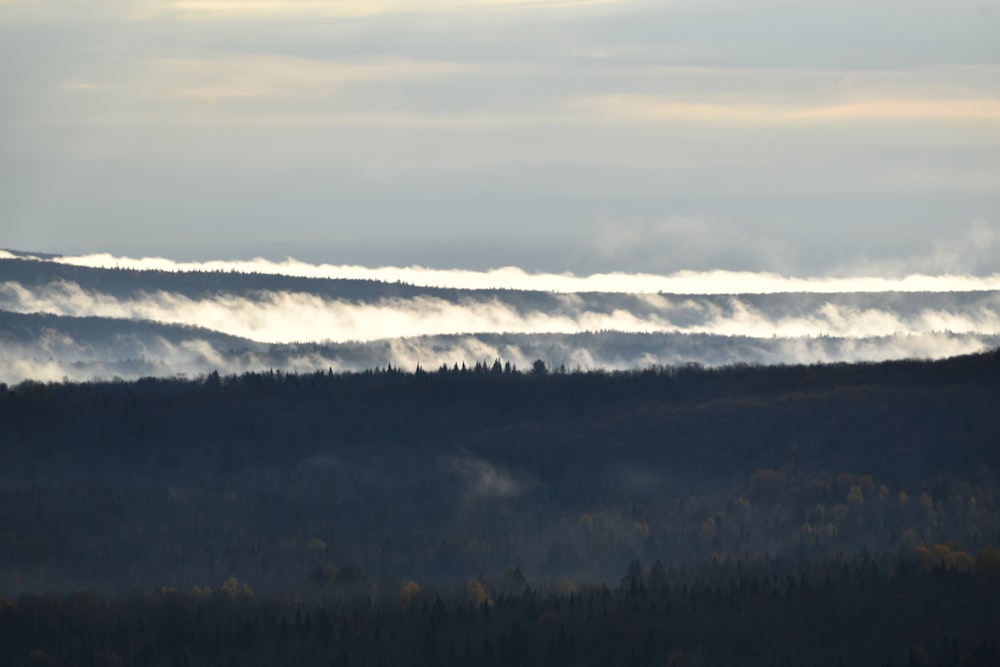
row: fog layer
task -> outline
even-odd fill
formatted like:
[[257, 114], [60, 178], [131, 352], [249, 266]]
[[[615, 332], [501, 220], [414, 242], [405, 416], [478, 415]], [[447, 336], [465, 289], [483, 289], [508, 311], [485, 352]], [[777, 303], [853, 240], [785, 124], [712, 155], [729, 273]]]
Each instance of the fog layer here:
[[[391, 282], [400, 281], [414, 285], [466, 289], [506, 289], [572, 292], [714, 294], [802, 292], [823, 293], [904, 291], [911, 292], [932, 292], [1000, 289], [1000, 272], [985, 276], [954, 274], [930, 275], [920, 273], [880, 274], [839, 277], [791, 277], [773, 273], [717, 270], [713, 271], [679, 271], [665, 275], [620, 272], [577, 275], [570, 273], [530, 273], [518, 267], [508, 266], [485, 271], [432, 269], [419, 266], [397, 266], [369, 267], [350, 265], [311, 264], [290, 258], [282, 261], [259, 258], [248, 260], [219, 260], [200, 262], [180, 262], [160, 257], [129, 258], [104, 253], [78, 256], [52, 256], [44, 260], [63, 264], [100, 268], [122, 268], [169, 271], [230, 271], [321, 278], [364, 279]], [[0, 259], [14, 257], [10, 252], [0, 250]]]
[[[474, 284], [509, 276], [535, 286], [558, 280], [572, 291], [436, 288], [345, 278], [310, 279], [246, 273], [251, 264], [199, 264], [200, 273], [176, 273], [187, 265], [137, 259], [138, 265], [161, 266], [154, 271], [66, 268], [82, 258], [0, 258], [0, 259], [0, 382], [205, 374], [213, 370], [228, 373], [274, 369], [307, 373], [317, 369], [358, 370], [389, 364], [409, 370], [504, 360], [526, 369], [538, 358], [554, 367], [615, 369], [674, 364], [799, 363], [945, 357], [995, 346], [1000, 336], [1000, 290], [981, 289], [993, 279], [939, 276], [889, 281], [898, 291], [825, 292], [844, 283], [802, 280], [754, 274], [738, 284], [712, 282], [724, 275], [735, 281], [739, 274], [689, 274], [685, 277], [625, 276], [534, 276], [512, 269], [496, 273], [444, 272], [411, 273], [427, 282], [460, 283], [465, 276]], [[704, 293], [604, 292], [575, 291], [596, 281], [621, 279], [618, 287], [647, 280], [689, 280], [686, 287], [701, 287]], [[288, 272], [339, 275], [340, 268], [289, 263]], [[754, 286], [788, 287], [786, 292], [751, 293]], [[713, 293], [722, 285], [748, 288], [745, 293]], [[939, 291], [952, 284], [977, 288], [969, 291]], [[918, 283], [932, 286], [928, 292], [911, 291]], [[276, 270], [276, 265], [260, 264], [256, 270]]]

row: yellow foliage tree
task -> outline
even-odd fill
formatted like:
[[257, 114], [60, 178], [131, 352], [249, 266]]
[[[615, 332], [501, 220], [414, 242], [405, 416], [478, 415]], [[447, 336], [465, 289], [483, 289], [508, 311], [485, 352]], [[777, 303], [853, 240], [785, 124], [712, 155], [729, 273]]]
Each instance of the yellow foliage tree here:
[[253, 597], [253, 590], [246, 582], [239, 582], [236, 577], [228, 577], [223, 583], [221, 587], [221, 591], [231, 598], [234, 599], [246, 598], [248, 599]]
[[319, 538], [313, 538], [306, 543], [304, 547], [308, 550], [317, 551], [323, 551], [327, 550], [327, 543], [323, 540]]
[[874, 489], [874, 477], [870, 474], [865, 475], [861, 475], [858, 477], [857, 484], [865, 491], [871, 493]]
[[934, 510], [934, 505], [933, 500], [931, 496], [924, 491], [920, 496], [920, 505], [926, 512], [930, 513]]
[[399, 602], [401, 607], [405, 608], [409, 608], [420, 595], [422, 592], [420, 585], [413, 581], [409, 581], [401, 587], [399, 594]]
[[478, 580], [474, 580], [466, 586], [466, 599], [468, 603], [478, 606], [480, 606], [484, 603], [489, 603], [488, 593], [482, 583]]
[[996, 575], [1000, 575], [1000, 550], [994, 547], [986, 547], [980, 551], [976, 558], [976, 567], [977, 571], [987, 574]]
[[703, 524], [701, 532], [704, 540], [710, 543], [715, 534], [716, 528], [716, 522], [714, 517], [709, 517]]
[[856, 475], [846, 472], [842, 472], [835, 477], [835, 484], [840, 493], [847, 494], [853, 485], [857, 484]]
[[951, 571], [966, 572], [972, 571], [977, 566], [977, 561], [957, 544], [938, 544], [929, 546], [921, 545], [914, 546], [911, 553], [914, 557], [927, 572], [937, 568], [944, 568]]

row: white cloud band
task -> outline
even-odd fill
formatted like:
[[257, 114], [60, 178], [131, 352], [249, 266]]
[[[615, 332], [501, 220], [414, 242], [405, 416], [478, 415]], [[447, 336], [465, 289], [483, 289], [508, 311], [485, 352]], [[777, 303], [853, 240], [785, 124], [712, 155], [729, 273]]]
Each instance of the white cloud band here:
[[[180, 262], [160, 257], [128, 258], [103, 253], [77, 256], [61, 256], [50, 260], [64, 264], [87, 267], [171, 271], [234, 271], [250, 273], [277, 274], [309, 278], [358, 279], [403, 282], [420, 286], [466, 289], [510, 289], [574, 293], [595, 292], [618, 293], [716, 294], [934, 292], [1000, 290], [1000, 273], [984, 276], [948, 274], [934, 275], [915, 273], [903, 276], [793, 277], [766, 272], [716, 271], [680, 271], [666, 275], [614, 272], [579, 276], [569, 273], [531, 273], [516, 267], [505, 267], [482, 271], [454, 269], [436, 269], [417, 266], [398, 267], [390, 266], [373, 268], [354, 265], [312, 264], [289, 258], [281, 261], [258, 258], [250, 260], [217, 260], [201, 262]], [[0, 258], [14, 256], [0, 250]]]

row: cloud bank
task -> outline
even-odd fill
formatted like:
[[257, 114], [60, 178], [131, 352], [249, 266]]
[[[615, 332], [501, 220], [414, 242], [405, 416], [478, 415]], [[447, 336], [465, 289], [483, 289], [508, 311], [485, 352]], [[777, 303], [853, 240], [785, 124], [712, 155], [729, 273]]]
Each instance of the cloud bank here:
[[[571, 273], [533, 273], [511, 266], [482, 271], [391, 266], [373, 268], [354, 265], [312, 264], [290, 258], [281, 261], [259, 258], [248, 260], [218, 260], [199, 262], [180, 262], [160, 257], [130, 258], [101, 253], [75, 256], [59, 256], [46, 260], [69, 265], [99, 268], [123, 268], [139, 270], [229, 272], [276, 274], [311, 278], [358, 279], [408, 283], [412, 285], [464, 289], [504, 289], [544, 291], [566, 293], [600, 292], [611, 293], [724, 294], [883, 292], [944, 292], [1000, 289], [1000, 273], [982, 276], [944, 273], [936, 275], [916, 272], [895, 277], [876, 274], [846, 277], [791, 277], [768, 272], [716, 271], [680, 271], [668, 274], [612, 272], [578, 276]], [[954, 248], [941, 248], [941, 257], [954, 255]], [[0, 251], [0, 259], [16, 256], [7, 251]]]
[[[516, 268], [482, 272], [316, 265], [291, 260], [182, 263], [160, 258], [130, 259], [107, 255], [26, 259], [23, 253], [3, 252], [0, 277], [0, 381], [123, 378], [246, 372], [272, 368], [295, 372], [360, 370], [388, 364], [410, 370], [505, 360], [527, 369], [536, 358], [565, 368], [618, 369], [677, 364], [796, 363], [945, 357], [1000, 345], [1000, 276], [921, 276], [817, 279], [730, 272], [687, 273], [662, 276], [651, 274], [533, 274]], [[418, 285], [443, 285], [452, 289], [395, 286], [382, 283], [322, 281], [277, 281], [254, 272], [330, 278], [405, 279]], [[158, 270], [136, 274], [64, 267], [109, 266]], [[163, 273], [193, 269], [201, 272], [240, 271], [240, 275]]]
[[221, 351], [206, 341], [195, 338], [174, 342], [155, 337], [137, 342], [142, 350], [131, 357], [119, 357], [62, 335], [50, 335], [45, 345], [0, 345], [0, 382], [14, 384], [27, 380], [50, 382], [121, 378], [126, 380], [147, 377], [202, 377], [213, 369], [225, 375], [272, 370], [300, 373], [320, 371], [358, 371], [389, 365], [406, 370], [447, 368], [502, 359], [526, 371], [535, 359], [543, 359], [551, 368], [620, 370], [695, 363], [711, 367], [738, 363], [775, 364], [866, 362], [908, 358], [933, 359], [977, 352], [1000, 345], [999, 335], [937, 333], [859, 338], [758, 338], [675, 334], [635, 334], [608, 332], [598, 334], [474, 335], [420, 337], [345, 344], [270, 346]]
[[222, 294], [200, 299], [162, 291], [124, 298], [84, 289], [69, 281], [58, 281], [31, 291], [15, 281], [0, 283], [0, 308], [13, 312], [146, 320], [205, 328], [259, 342], [280, 343], [319, 341], [369, 341], [388, 338], [467, 333], [577, 333], [605, 330], [766, 337], [833, 336], [851, 338], [936, 332], [1000, 333], [1000, 303], [978, 300], [972, 307], [926, 308], [911, 312], [897, 312], [891, 307], [858, 307], [830, 301], [811, 302], [799, 313], [768, 313], [743, 298], [705, 299], [648, 294], [637, 300], [591, 302], [577, 294], [555, 295], [556, 308], [525, 310], [496, 296], [453, 300], [430, 296], [381, 299], [373, 303], [359, 303], [302, 293], [259, 291], [253, 297]]

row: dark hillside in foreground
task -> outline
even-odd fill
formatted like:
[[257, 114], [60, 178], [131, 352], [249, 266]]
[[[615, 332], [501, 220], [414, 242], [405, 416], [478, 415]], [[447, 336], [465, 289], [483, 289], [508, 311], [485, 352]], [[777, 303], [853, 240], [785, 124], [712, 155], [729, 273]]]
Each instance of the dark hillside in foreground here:
[[436, 589], [409, 582], [372, 595], [359, 586], [351, 593], [335, 593], [314, 601], [258, 595], [245, 583], [231, 578], [215, 589], [198, 588], [186, 593], [167, 588], [106, 601], [91, 594], [23, 596], [13, 602], [0, 598], [0, 659], [7, 665], [325, 665], [518, 667], [555, 666], [809, 665], [994, 667], [1000, 663], [997, 638], [1000, 619], [995, 602], [1000, 592], [1000, 574], [983, 571], [968, 572], [884, 570], [881, 562], [862, 558], [841, 560], [786, 576], [771, 564], [742, 559], [707, 567], [681, 581], [655, 564], [645, 575], [611, 586], [526, 587], [510, 593], [491, 591], [477, 579], [463, 587]]
[[[716, 510], [739, 514], [739, 497], [759, 508], [780, 505], [783, 519], [798, 521], [793, 533], [727, 525], [709, 542], [713, 548], [785, 551], [799, 547], [801, 522], [819, 504], [851, 510], [850, 491], [857, 485], [867, 505], [909, 493], [911, 513], [924, 492], [936, 503], [949, 502], [958, 482], [981, 503], [990, 502], [1000, 465], [1000, 354], [995, 352], [943, 361], [797, 367], [676, 368], [623, 373], [521, 373], [497, 364], [413, 374], [390, 370], [353, 374], [257, 374], [193, 381], [151, 379], [130, 383], [23, 385], [0, 392], [0, 440], [3, 444], [6, 526], [20, 526], [4, 534], [17, 555], [3, 567], [18, 567], [45, 552], [53, 582], [71, 584], [79, 567], [98, 580], [122, 578], [127, 571], [104, 551], [130, 544], [139, 582], [171, 583], [175, 575], [159, 543], [174, 540], [176, 530], [198, 530], [184, 538], [229, 551], [228, 562], [259, 570], [257, 551], [268, 541], [321, 539], [340, 559], [370, 540], [401, 541], [364, 556], [375, 569], [441, 576], [498, 567], [518, 559], [532, 572], [604, 574], [617, 571], [630, 556], [662, 549], [685, 559], [710, 552], [667, 517], [679, 512], [700, 527]], [[851, 515], [851, 530], [834, 534], [828, 545], [899, 548], [906, 525], [887, 531], [881, 512], [876, 522]], [[569, 528], [582, 514], [605, 511], [628, 513], [621, 536], [609, 528], [608, 542], [582, 545]], [[49, 530], [36, 536], [41, 517], [90, 536], [81, 550], [68, 555]], [[438, 545], [451, 537], [482, 540], [491, 547], [470, 560], [463, 549], [414, 548], [413, 539]], [[205, 561], [182, 559], [177, 566], [186, 578], [217, 562], [206, 556]], [[992, 519], [969, 534], [984, 545], [997, 537]], [[179, 526], [158, 532], [144, 517], [175, 518]], [[653, 517], [662, 529], [636, 535], [631, 524]], [[264, 577], [294, 575], [279, 558]], [[140, 531], [132, 538], [118, 539], [117, 519]], [[76, 515], [86, 503], [98, 503], [90, 514]], [[188, 525], [196, 509], [203, 525]], [[96, 513], [102, 515], [100, 526], [87, 526]], [[226, 491], [242, 499], [227, 506]], [[24, 514], [24, 502], [42, 514]], [[927, 531], [946, 527], [931, 521]]]
[[[391, 369], [345, 375], [261, 373], [203, 379], [48, 385], [28, 383], [0, 390], [0, 597], [0, 621], [12, 630], [0, 651], [18, 665], [41, 647], [53, 664], [75, 664], [69, 656], [117, 656], [136, 664], [212, 664], [232, 659], [241, 664], [493, 664], [671, 664], [797, 664], [905, 664], [996, 664], [1000, 515], [996, 482], [1000, 461], [1000, 352], [939, 361], [819, 366], [701, 368], [693, 366], [621, 373], [520, 372], [499, 362], [410, 374]], [[120, 597], [93, 603], [68, 592], [90, 589]], [[65, 591], [66, 597], [16, 597], [49, 590]]]
[[254, 465], [291, 466], [317, 454], [379, 456], [389, 451], [424, 457], [461, 452], [492, 458], [536, 475], [544, 482], [579, 464], [596, 471], [607, 464], [661, 465], [685, 474], [740, 475], [749, 467], [780, 467], [791, 457], [797, 469], [858, 469], [901, 480], [922, 480], [928, 472], [985, 475], [1000, 467], [1000, 452], [993, 445], [1000, 434], [1000, 354], [993, 352], [935, 362], [914, 361], [806, 366], [700, 368], [695, 366], [626, 372], [521, 372], [499, 362], [413, 374], [390, 369], [340, 375], [322, 371], [304, 375], [270, 372], [192, 380], [150, 378], [131, 383], [46, 384], [26, 383], [0, 392], [1, 430], [11, 463], [8, 475], [36, 470], [52, 456], [85, 468], [123, 463], [141, 470], [148, 465], [163, 473], [165, 463], [182, 470], [198, 462], [205, 473], [236, 471]]

